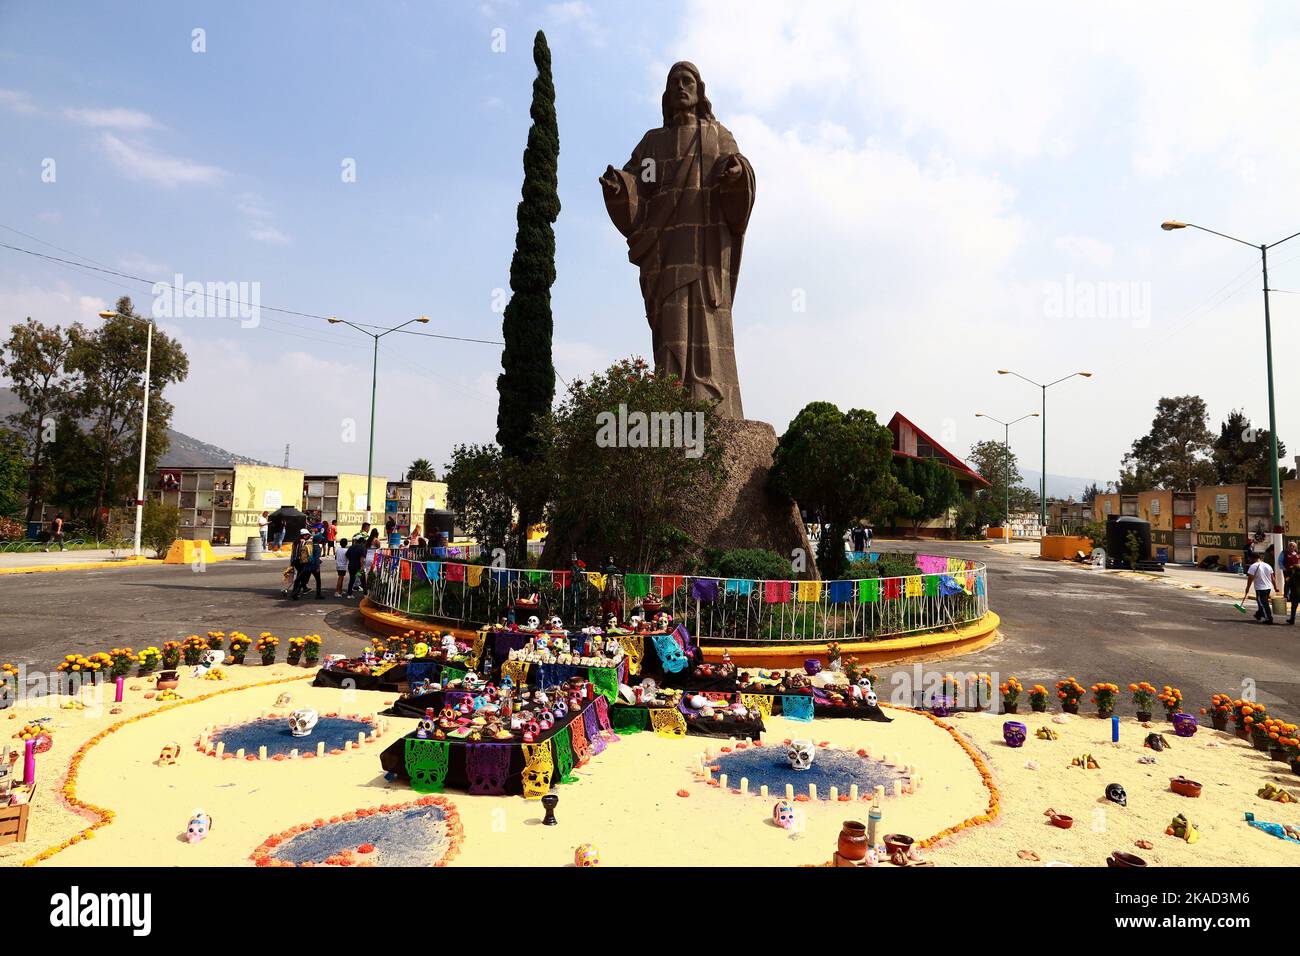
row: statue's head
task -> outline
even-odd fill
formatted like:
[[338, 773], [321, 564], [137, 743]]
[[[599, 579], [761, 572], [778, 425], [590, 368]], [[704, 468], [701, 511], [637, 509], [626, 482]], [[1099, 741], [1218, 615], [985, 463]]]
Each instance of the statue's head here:
[[668, 76], [664, 93], [662, 97], [662, 106], [664, 125], [670, 125], [674, 115], [684, 110], [694, 110], [697, 117], [703, 120], [715, 120], [710, 103], [705, 92], [705, 86], [698, 69], [693, 63], [682, 61], [673, 65]]

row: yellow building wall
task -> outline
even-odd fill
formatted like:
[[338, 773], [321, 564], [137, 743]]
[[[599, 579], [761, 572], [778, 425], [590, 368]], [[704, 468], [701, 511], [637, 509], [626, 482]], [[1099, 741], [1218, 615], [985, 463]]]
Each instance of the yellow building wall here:
[[[1196, 535], [1198, 561], [1217, 554], [1221, 566], [1227, 566], [1231, 558], [1240, 559], [1246, 540], [1246, 486], [1242, 484], [1221, 486], [1199, 486], [1196, 491], [1196, 510], [1193, 525]], [[1221, 514], [1217, 509], [1217, 498], [1221, 495], [1227, 495], [1227, 512]]]
[[424, 526], [424, 513], [426, 509], [431, 508], [445, 510], [447, 506], [447, 486], [445, 482], [434, 481], [410, 480], [412, 503], [412, 525], [419, 524], [423, 532], [427, 530]]
[[1282, 482], [1283, 523], [1286, 535], [1300, 535], [1300, 480], [1290, 479]]
[[259, 537], [258, 519], [263, 511], [273, 512], [279, 507], [286, 505], [301, 509], [304, 474], [303, 470], [278, 467], [240, 464], [234, 468], [233, 506], [231, 518], [231, 545], [244, 546], [248, 537]]
[[[366, 517], [366, 476], [362, 474], [341, 473], [337, 476], [339, 485], [337, 526], [339, 537], [358, 534]], [[372, 525], [378, 525], [382, 535], [386, 491], [388, 480], [385, 476], [373, 475], [369, 500]]]
[[[1121, 515], [1120, 495], [1115, 493], [1099, 494], [1094, 498], [1094, 520], [1105, 524], [1108, 515]], [[1109, 502], [1110, 512], [1105, 511], [1105, 502]]]

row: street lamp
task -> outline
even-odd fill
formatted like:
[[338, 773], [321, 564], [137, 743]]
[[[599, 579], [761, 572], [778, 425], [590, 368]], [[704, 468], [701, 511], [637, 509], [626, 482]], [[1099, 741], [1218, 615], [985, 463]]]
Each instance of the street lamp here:
[[1054, 381], [1043, 384], [1030, 379], [1019, 373], [1001, 368], [996, 374], [1003, 375], [1012, 375], [1040, 388], [1042, 393], [1042, 475], [1040, 481], [1040, 525], [1046, 530], [1046, 427], [1045, 417], [1046, 405], [1046, 392], [1048, 388], [1077, 376], [1090, 378], [1093, 373], [1086, 371], [1080, 371], [1072, 373]]
[[1009, 475], [1010, 470], [1009, 427], [1029, 417], [1040, 417], [1040, 413], [1029, 413], [1009, 422], [1006, 422], [981, 412], [977, 412], [975, 417], [984, 417], [1004, 426], [1005, 478], [1004, 486], [1005, 498], [1005, 507], [1004, 542], [1010, 540]]
[[421, 316], [391, 328], [385, 329], [377, 333], [348, 321], [332, 316], [327, 319], [328, 324], [344, 324], [372, 338], [373, 342], [372, 387], [370, 418], [369, 449], [366, 492], [366, 523], [371, 522], [373, 492], [372, 485], [375, 419], [375, 404], [376, 398], [378, 347], [379, 339], [388, 334], [399, 330], [413, 323], [427, 324], [430, 319], [426, 316]]
[[1255, 244], [1196, 224], [1167, 219], [1160, 227], [1166, 231], [1194, 228], [1260, 250], [1264, 298], [1264, 321], [1265, 327], [1270, 446], [1271, 483], [1273, 522], [1272, 533], [1270, 537], [1273, 548], [1276, 580], [1281, 581], [1283, 517], [1278, 462], [1277, 435], [1275, 409], [1269, 290], [1267, 266], [1267, 251], [1300, 235], [1300, 231], [1270, 244]]
[[[151, 364], [151, 347], [153, 324], [151, 320], [143, 318], [147, 325], [146, 361], [144, 371], [142, 416], [140, 432], [140, 452], [138, 472], [137, 494], [135, 502], [135, 520], [133, 554], [137, 558], [141, 556], [142, 518], [142, 511], [144, 500], [144, 484], [148, 413], [150, 390]], [[102, 319], [109, 320], [116, 318], [130, 319], [143, 317], [131, 315], [124, 315], [115, 311], [102, 311], [98, 313]]]

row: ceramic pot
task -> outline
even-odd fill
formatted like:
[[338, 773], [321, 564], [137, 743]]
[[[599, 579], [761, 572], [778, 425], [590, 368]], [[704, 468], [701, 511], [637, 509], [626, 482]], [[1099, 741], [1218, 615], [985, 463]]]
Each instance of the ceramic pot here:
[[1107, 866], [1117, 868], [1145, 868], [1147, 865], [1145, 860], [1133, 854], [1118, 850], [1115, 850], [1107, 860]]
[[1067, 701], [1062, 703], [1062, 708], [1063, 712], [1071, 714], [1078, 714], [1078, 703], [1076, 702], [1072, 703]]
[[1031, 701], [1031, 711], [1035, 713], [1042, 713], [1047, 711], [1046, 702], [1039, 703]]
[[1141, 722], [1150, 722], [1153, 716], [1151, 711], [1138, 711], [1136, 714], [1137, 719]]
[[1251, 736], [1249, 728], [1244, 725], [1238, 725], [1235, 730], [1236, 736], [1244, 740], [1249, 740]]
[[1191, 798], [1196, 798], [1200, 796], [1202, 790], [1202, 786], [1199, 782], [1193, 781], [1181, 776], [1170, 779], [1170, 789], [1179, 795]]
[[1227, 722], [1227, 716], [1217, 713], [1211, 714], [1211, 720], [1212, 726], [1215, 730], [1222, 731], [1226, 730]]
[[809, 676], [814, 676], [822, 671], [823, 666], [819, 658], [809, 658], [804, 661], [804, 667], [805, 673]]
[[1099, 707], [1097, 713], [1099, 718], [1108, 720], [1113, 714], [1113, 708], [1103, 708]]
[[179, 684], [179, 673], [175, 670], [166, 670], [160, 672], [155, 686], [158, 691], [168, 690], [177, 688]]
[[1004, 712], [1007, 714], [1014, 714], [1018, 713], [1018, 704], [1011, 704], [1009, 705], [1004, 705]]
[[1182, 737], [1189, 737], [1194, 736], [1198, 729], [1198, 722], [1195, 716], [1191, 714], [1182, 713], [1178, 713], [1173, 715], [1172, 719], [1174, 730], [1177, 736]]
[[1049, 815], [1051, 824], [1062, 829], [1070, 829], [1073, 824], [1073, 817], [1066, 815], [1057, 814], [1052, 811]]
[[855, 862], [865, 859], [869, 848], [866, 827], [863, 823], [856, 821], [844, 821], [838, 840], [838, 852], [841, 858]]
[[1271, 740], [1266, 736], [1258, 736], [1252, 735], [1252, 744], [1256, 750], [1263, 752], [1268, 751], [1271, 747]]
[[1285, 750], [1281, 748], [1274, 748], [1269, 751], [1270, 759], [1280, 762], [1289, 762], [1289, 756]]
[[914, 842], [913, 838], [909, 836], [901, 834], [885, 834], [882, 839], [890, 856], [897, 852], [901, 852], [905, 854], [910, 850]]

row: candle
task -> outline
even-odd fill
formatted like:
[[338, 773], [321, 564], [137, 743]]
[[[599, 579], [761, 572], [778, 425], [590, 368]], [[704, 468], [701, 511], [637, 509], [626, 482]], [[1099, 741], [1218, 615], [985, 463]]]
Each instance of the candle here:
[[317, 752], [316, 750], [317, 757], [325, 757], [325, 745], [324, 741], [320, 741], [317, 745]]
[[24, 755], [23, 783], [29, 786], [33, 784], [35, 780], [35, 746], [36, 742], [33, 738], [25, 740]]
[[295, 748], [290, 751], [289, 755], [289, 759], [297, 759], [299, 756], [299, 751]]
[[856, 802], [859, 798], [859, 788], [857, 784], [851, 784], [849, 794], [851, 800]]
[[1119, 725], [1120, 723], [1118, 715], [1112, 715], [1111, 720], [1112, 742], [1118, 743], [1119, 739]]
[[124, 684], [125, 678], [122, 676], [117, 676], [115, 684], [115, 703], [121, 703], [124, 698]]
[[877, 802], [881, 801], [885, 796], [885, 788], [883, 784], [878, 784], [874, 789], [874, 797]]
[[727, 789], [728, 775], [724, 773], [719, 775], [719, 785], [720, 789]]
[[838, 800], [838, 787], [832, 786], [829, 791], [829, 799], [833, 802]]
[[810, 783], [808, 787], [810, 799], [815, 800], [817, 799], [817, 787], [815, 783]]
[[215, 756], [219, 759], [223, 757], [225, 746], [224, 741], [218, 741], [216, 745], [215, 752]]
[[740, 781], [740, 791], [741, 795], [748, 795], [748, 788], [749, 782], [747, 777], [742, 777]]
[[767, 798], [769, 794], [768, 785], [761, 785], [759, 789], [759, 794], [761, 798]]
[[366, 736], [365, 732], [359, 732], [357, 740], [358, 748], [365, 744], [366, 740]]
[[785, 795], [787, 800], [793, 800], [794, 796], [794, 788], [792, 784], [786, 784], [785, 789]]
[[258, 755], [258, 759], [263, 761], [267, 759], [267, 747], [264, 745], [259, 746]]
[[245, 751], [243, 748], [239, 748], [236, 752], [235, 757], [239, 760], [243, 760], [245, 757]]

